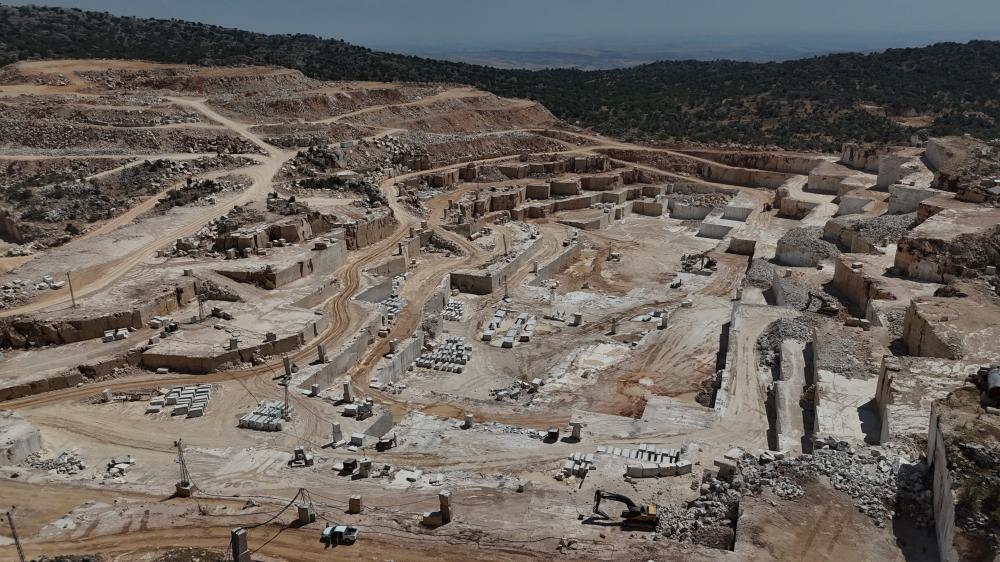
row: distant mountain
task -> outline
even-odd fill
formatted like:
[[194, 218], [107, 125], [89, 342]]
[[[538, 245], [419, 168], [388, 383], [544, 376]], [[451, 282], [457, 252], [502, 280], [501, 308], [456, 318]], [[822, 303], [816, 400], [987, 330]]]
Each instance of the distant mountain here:
[[893, 49], [877, 54], [841, 54], [777, 63], [671, 61], [613, 70], [512, 70], [378, 52], [340, 41], [307, 35], [267, 35], [191, 22], [117, 17], [109, 14], [57, 8], [0, 6], [0, 64], [35, 58], [133, 58], [164, 62], [212, 65], [263, 64], [291, 67], [319, 79], [432, 81], [466, 83], [506, 96], [536, 99], [565, 120], [629, 139], [686, 139], [699, 141], [779, 145], [792, 148], [831, 149], [846, 141], [903, 142], [916, 132], [933, 135], [967, 132], [989, 138], [1000, 137], [1000, 42], [942, 43], [923, 48]]

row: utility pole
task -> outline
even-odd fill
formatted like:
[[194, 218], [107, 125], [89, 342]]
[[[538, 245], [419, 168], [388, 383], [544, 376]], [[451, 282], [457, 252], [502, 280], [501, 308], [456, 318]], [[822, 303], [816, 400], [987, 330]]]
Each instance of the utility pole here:
[[199, 291], [198, 297], [199, 315], [199, 322], [203, 322], [205, 319], [205, 312], [204, 308], [207, 298], [202, 291]]
[[72, 283], [70, 272], [67, 272], [66, 274], [68, 286], [71, 294], [72, 306], [74, 308], [76, 308], [75, 296]]
[[[284, 387], [284, 395], [283, 416], [286, 421], [290, 419], [289, 388], [291, 377], [290, 369], [286, 373], [273, 378], [271, 379], [279, 381], [278, 385]], [[287, 356], [285, 359], [287, 362]]]
[[25, 562], [25, 558], [19, 538], [16, 529], [13, 517], [13, 513], [15, 508], [13, 505], [10, 510], [5, 513], [6, 518], [17, 550], [20, 562]]

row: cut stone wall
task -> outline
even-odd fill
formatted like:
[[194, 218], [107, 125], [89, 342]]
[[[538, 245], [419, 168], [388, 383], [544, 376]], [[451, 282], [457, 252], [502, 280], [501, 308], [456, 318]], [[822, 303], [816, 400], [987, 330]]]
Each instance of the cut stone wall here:
[[445, 308], [449, 299], [450, 293], [450, 284], [449, 277], [445, 276], [439, 284], [437, 288], [424, 303], [422, 311], [422, 318], [421, 327], [431, 338], [436, 337], [442, 332], [443, 321], [441, 314]]
[[392, 211], [385, 214], [371, 218], [361, 219], [355, 222], [344, 225], [347, 250], [361, 249], [376, 243], [392, 235], [398, 223]]
[[647, 216], [662, 216], [664, 209], [664, 203], [662, 199], [655, 200], [637, 200], [633, 202], [632, 211], [637, 214]]
[[954, 507], [955, 503], [952, 488], [952, 480], [947, 460], [947, 449], [945, 436], [941, 430], [939, 425], [937, 408], [933, 407], [929, 425], [928, 438], [927, 461], [932, 471], [933, 511], [937, 541], [939, 552], [939, 559], [943, 562], [959, 562], [959, 556], [957, 550], [954, 546], [955, 534], [955, 516]]
[[941, 191], [927, 187], [919, 187], [900, 184], [893, 184], [888, 187], [890, 195], [888, 202], [889, 205], [888, 210], [888, 214], [905, 214], [917, 211], [921, 202], [942, 193]]
[[394, 281], [392, 277], [388, 277], [377, 282], [358, 294], [355, 299], [373, 303], [379, 303], [391, 297], [393, 292]]
[[696, 206], [674, 201], [671, 208], [671, 218], [682, 220], [704, 220], [714, 209], [708, 206]]
[[898, 183], [904, 178], [915, 173], [919, 172], [920, 168], [917, 157], [903, 153], [901, 154], [887, 154], [880, 158], [876, 186], [879, 188], [885, 189], [894, 184]]
[[752, 203], [738, 202], [729, 202], [723, 210], [722, 218], [728, 220], [741, 221], [746, 221], [747, 219], [753, 211], [754, 207]]
[[[856, 258], [849, 254], [841, 254], [835, 261], [833, 286], [861, 311], [868, 311], [872, 308], [868, 305], [874, 300], [896, 300], [895, 296], [881, 287], [882, 283], [881, 277], [868, 275], [864, 266], [856, 268], [851, 267]], [[870, 316], [866, 312], [866, 317]]]
[[562, 224], [583, 230], [598, 230], [606, 228], [610, 223], [610, 219], [611, 215], [608, 213], [600, 213], [602, 214], [589, 219], [567, 219], [556, 221]]
[[940, 139], [931, 138], [927, 141], [925, 152], [925, 157], [932, 168], [939, 171], [948, 161], [958, 157], [958, 153], [948, 146], [947, 143]]
[[549, 184], [542, 183], [544, 184], [530, 184], [525, 187], [525, 194], [527, 199], [548, 199], [551, 195], [551, 188]]
[[727, 252], [740, 255], [753, 256], [755, 251], [756, 240], [750, 239], [742, 239], [735, 237], [731, 237]]
[[541, 244], [542, 240], [540, 237], [535, 239], [517, 256], [512, 260], [501, 265], [497, 264], [489, 268], [478, 270], [466, 270], [451, 272], [450, 277], [450, 286], [462, 292], [476, 294], [490, 294], [496, 290], [507, 276], [521, 267], [532, 257]]
[[713, 150], [693, 150], [683, 149], [678, 152], [721, 163], [729, 166], [793, 174], [806, 175], [814, 168], [827, 160], [821, 157], [809, 155], [777, 152], [724, 152]]
[[304, 259], [290, 263], [282, 267], [275, 267], [256, 269], [220, 269], [215, 272], [239, 282], [257, 285], [268, 290], [272, 290], [287, 285], [312, 274], [323, 275], [331, 273], [343, 265], [346, 261], [347, 249], [344, 240], [337, 239], [329, 242], [318, 242]]
[[390, 358], [384, 359], [376, 370], [374, 379], [383, 384], [396, 383], [401, 380], [405, 371], [418, 357], [422, 353], [424, 342], [424, 331], [417, 330], [414, 335], [399, 343], [396, 353]]
[[836, 220], [830, 220], [825, 224], [823, 234], [823, 239], [829, 242], [836, 244], [843, 249], [851, 253], [882, 254], [883, 252], [876, 246], [864, 238], [859, 231], [850, 228], [850, 225]]
[[906, 343], [908, 351], [912, 356], [937, 357], [951, 359], [961, 359], [961, 351], [942, 339], [938, 331], [934, 329], [931, 319], [934, 315], [928, 316], [927, 312], [923, 310], [918, 301], [912, 301], [907, 310], [904, 322], [903, 338]]
[[734, 224], [728, 224], [709, 219], [702, 222], [699, 228], [697, 235], [701, 237], [716, 239], [723, 239], [734, 228]]
[[580, 178], [580, 182], [582, 190], [595, 191], [610, 190], [619, 187], [623, 184], [621, 174], [612, 174], [610, 175], [588, 176], [584, 176]]
[[580, 257], [582, 250], [582, 245], [577, 243], [572, 243], [559, 255], [543, 266], [539, 267], [531, 284], [536, 285], [543, 281], [548, 279], [555, 275], [570, 265]]
[[552, 195], [575, 195], [580, 193], [581, 189], [580, 181], [576, 179], [571, 180], [554, 180], [549, 183]]
[[[398, 255], [384, 260], [380, 263], [366, 270], [366, 273], [373, 275], [394, 277], [408, 271], [406, 255]], [[419, 245], [419, 238], [416, 239]]]
[[885, 154], [889, 153], [890, 148], [885, 146], [868, 145], [864, 145], [853, 143], [845, 143], [842, 147], [840, 161], [845, 165], [871, 173], [877, 173], [879, 166], [879, 159]]
[[108, 330], [126, 328], [141, 328], [155, 315], [166, 315], [186, 304], [197, 295], [197, 282], [193, 277], [178, 280], [174, 287], [155, 296], [145, 303], [138, 303], [131, 310], [107, 311], [85, 305], [67, 312], [71, 317], [60, 319], [40, 319], [25, 317], [10, 317], [0, 319], [0, 347], [9, 348], [37, 347], [51, 345], [58, 345], [99, 338]]
[[350, 340], [332, 353], [328, 350], [327, 356], [330, 360], [322, 368], [299, 384], [299, 389], [308, 390], [314, 384], [318, 384], [322, 388], [329, 388], [335, 381], [339, 377], [346, 373], [360, 361], [370, 345], [374, 342], [374, 335], [381, 320], [376, 319], [356, 333]]
[[5, 410], [0, 410], [0, 465], [16, 465], [21, 463], [30, 455], [42, 449], [42, 436], [39, 430], [13, 411]]
[[0, 402], [67, 388], [71, 388], [85, 381], [83, 375], [78, 372], [73, 371], [45, 377], [33, 381], [15, 384], [6, 384], [0, 387]]

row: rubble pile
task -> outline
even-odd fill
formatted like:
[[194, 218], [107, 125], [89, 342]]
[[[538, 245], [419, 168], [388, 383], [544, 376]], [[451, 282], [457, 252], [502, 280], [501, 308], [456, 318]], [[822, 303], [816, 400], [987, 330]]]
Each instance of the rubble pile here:
[[263, 75], [246, 73], [238, 70], [207, 74], [195, 67], [175, 67], [136, 68], [110, 68], [99, 70], [78, 70], [76, 75], [88, 82], [102, 88], [117, 90], [167, 90], [177, 92], [190, 92], [203, 94], [220, 93], [229, 93], [233, 95], [264, 90], [293, 91], [316, 87], [319, 83], [307, 78], [297, 71], [276, 69]]
[[210, 300], [232, 302], [242, 302], [242, 297], [237, 293], [224, 286], [219, 285], [215, 282], [209, 279], [200, 279], [200, 285], [199, 294], [204, 296], [205, 300]]
[[78, 123], [101, 126], [114, 127], [150, 127], [162, 125], [199, 123], [203, 120], [201, 115], [195, 111], [178, 108], [163, 108], [125, 111], [113, 109], [82, 108], [78, 106], [60, 104], [56, 106], [49, 106], [44, 109], [47, 113], [46, 117], [61, 119]]
[[878, 375], [878, 364], [869, 364], [868, 358], [871, 352], [871, 343], [867, 338], [861, 337], [855, 331], [845, 330], [838, 326], [826, 324], [820, 326], [817, 330], [817, 336], [821, 343], [815, 347], [816, 355], [815, 360], [816, 368], [832, 372], [851, 379], [869, 379]]
[[78, 456], [75, 452], [68, 451], [60, 453], [57, 457], [43, 460], [38, 452], [28, 456], [24, 463], [28, 466], [35, 469], [45, 470], [53, 474], [60, 474], [71, 475], [79, 473], [87, 468], [82, 458]]
[[18, 306], [22, 303], [30, 299], [34, 292], [31, 285], [20, 279], [15, 279], [3, 284], [2, 288], [0, 288], [0, 309], [10, 308]]
[[858, 510], [871, 518], [876, 526], [882, 527], [895, 516], [910, 517], [918, 527], [933, 526], [932, 492], [925, 462], [911, 463], [903, 456], [887, 457], [877, 449], [857, 450], [845, 441], [828, 438], [817, 440], [815, 452], [790, 458], [779, 452], [766, 451], [757, 457], [741, 451], [739, 455], [727, 455], [733, 468], [731, 473], [704, 471], [698, 497], [681, 506], [658, 506], [660, 533], [678, 542], [692, 542], [717, 548], [730, 548], [734, 535], [733, 529], [742, 497], [756, 495], [767, 489], [783, 499], [793, 501], [807, 495], [800, 482], [825, 477], [833, 487], [853, 498]]
[[96, 184], [103, 188], [126, 195], [149, 195], [154, 194], [183, 178], [218, 170], [228, 170], [255, 165], [255, 161], [244, 156], [232, 155], [219, 155], [215, 156], [204, 156], [191, 160], [179, 160], [163, 159], [145, 160], [141, 164], [123, 169], [119, 172], [94, 180]]
[[448, 254], [448, 257], [463, 256], [464, 252], [459, 245], [452, 241], [439, 235], [437, 232], [432, 232], [427, 246], [425, 246], [425, 250], [429, 253], [439, 253], [443, 252]]
[[751, 286], [767, 290], [772, 286], [775, 275], [775, 267], [769, 260], [762, 258], [754, 258], [750, 263], [745, 275], [746, 283]]
[[105, 158], [84, 159], [80, 158], [52, 158], [48, 159], [11, 160], [0, 166], [0, 192], [6, 192], [13, 189], [30, 188], [43, 185], [80, 179], [130, 163], [133, 159], [123, 158], [119, 159]]
[[838, 223], [848, 230], [856, 231], [862, 239], [875, 246], [884, 247], [897, 242], [909, 231], [916, 221], [916, 213], [898, 215], [860, 216], [855, 215], [833, 218], [831, 222]]
[[778, 240], [777, 246], [780, 254], [782, 248], [793, 248], [796, 253], [810, 255], [816, 262], [836, 257], [840, 252], [836, 245], [822, 239], [823, 233], [823, 227], [799, 227], [790, 230]]
[[296, 189], [302, 189], [343, 192], [363, 196], [358, 205], [365, 207], [380, 207], [388, 205], [388, 199], [377, 186], [355, 174], [349, 175], [338, 175], [306, 178], [292, 181], [287, 186]]
[[671, 200], [687, 205], [698, 207], [709, 207], [718, 209], [727, 205], [730, 200], [734, 197], [735, 194], [714, 192], [712, 193], [674, 194], [669, 196]]
[[254, 163], [250, 159], [239, 156], [215, 156], [186, 161], [164, 159], [148, 160], [101, 177], [86, 180], [82, 177], [89, 171], [98, 172], [91, 167], [73, 168], [32, 175], [0, 189], [0, 196], [8, 208], [0, 212], [8, 212], [16, 223], [16, 240], [22, 244], [32, 242], [34, 247], [51, 247], [61, 245], [84, 231], [82, 224], [110, 219], [134, 205], [140, 197], [155, 194], [165, 187], [184, 178], [214, 170], [240, 167]]
[[810, 323], [798, 318], [782, 318], [771, 323], [758, 338], [756, 345], [758, 355], [761, 365], [772, 366], [779, 360], [780, 348], [783, 341], [788, 339], [806, 342], [812, 341], [814, 329]]
[[215, 201], [214, 195], [219, 193], [241, 191], [247, 187], [248, 182], [225, 179], [201, 179], [193, 180], [189, 178], [184, 186], [168, 190], [164, 197], [160, 198], [154, 209], [154, 212], [163, 213], [175, 207], [185, 206], [202, 202], [212, 205]]
[[344, 123], [288, 123], [282, 124], [261, 125], [253, 128], [253, 132], [262, 136], [267, 143], [284, 148], [292, 149], [330, 145], [338, 145], [342, 142], [364, 136], [367, 132], [357, 127]]
[[[683, 254], [681, 260], [681, 266], [683, 271], [690, 272], [707, 269], [708, 270], [715, 270], [717, 267], [717, 260], [704, 254]], [[620, 262], [620, 256], [616, 258], [614, 254], [609, 254], [608, 259], [616, 259]]]
[[188, 128], [165, 128], [161, 129], [145, 128], [107, 127], [69, 123], [55, 119], [12, 119], [5, 116], [0, 119], [0, 145], [6, 145], [15, 150], [28, 149], [35, 151], [58, 151], [62, 154], [75, 153], [84, 154], [117, 152], [122, 154], [158, 152], [216, 153], [223, 154], [257, 154], [263, 152], [259, 147], [241, 136], [226, 132], [222, 133], [212, 129]]
[[877, 526], [884, 526], [885, 521], [899, 515], [904, 515], [913, 519], [918, 527], [933, 526], [932, 491], [926, 464], [922, 461], [918, 463], [910, 463], [905, 456], [887, 456], [877, 449], [857, 449], [846, 442], [827, 437], [816, 441], [814, 453], [793, 459], [785, 459], [761, 465], [759, 476], [761, 484], [769, 486], [774, 474], [793, 478], [826, 476], [834, 488], [847, 494], [854, 499], [859, 511], [871, 517]]
[[563, 150], [563, 144], [539, 134], [525, 131], [474, 133], [467, 134], [431, 133], [410, 130], [395, 137], [407, 151], [413, 154], [425, 154], [433, 162], [439, 161], [452, 162], [464, 160], [479, 160], [504, 156], [520, 152], [524, 153], [555, 152]]
[[339, 147], [331, 147], [313, 146], [305, 150], [300, 150], [292, 160], [283, 166], [282, 171], [286, 178], [321, 177], [336, 171], [350, 170], [359, 173], [366, 182], [377, 185], [392, 175], [395, 170], [405, 166], [404, 162], [420, 157], [421, 153], [405, 146], [395, 137], [388, 136], [374, 139], [362, 139], [358, 141], [342, 141]]
[[994, 505], [1000, 495], [1000, 448], [996, 443], [986, 439], [974, 441], [968, 438], [957, 439], [949, 447], [948, 459], [954, 489], [961, 490], [956, 493], [957, 499], [955, 515], [955, 524], [964, 530], [975, 534], [991, 536], [995, 544], [1000, 542], [1000, 518], [994, 509], [988, 507]]

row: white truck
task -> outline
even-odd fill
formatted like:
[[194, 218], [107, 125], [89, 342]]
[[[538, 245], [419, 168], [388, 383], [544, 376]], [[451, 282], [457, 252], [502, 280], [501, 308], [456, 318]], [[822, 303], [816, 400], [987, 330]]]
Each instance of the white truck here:
[[339, 545], [347, 545], [352, 544], [357, 540], [359, 532], [358, 528], [342, 525], [329, 525], [323, 529], [321, 537], [321, 542], [332, 546]]

